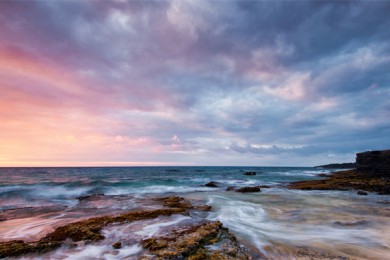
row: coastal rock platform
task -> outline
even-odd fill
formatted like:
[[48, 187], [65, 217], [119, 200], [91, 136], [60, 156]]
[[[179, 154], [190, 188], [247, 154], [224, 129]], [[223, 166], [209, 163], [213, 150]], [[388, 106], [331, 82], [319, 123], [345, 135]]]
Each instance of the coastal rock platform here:
[[289, 189], [312, 190], [361, 190], [369, 192], [376, 192], [382, 195], [390, 194], [390, 178], [386, 177], [368, 175], [364, 173], [359, 172], [355, 170], [349, 170], [347, 171], [339, 171], [327, 176], [320, 180], [312, 180], [300, 181], [291, 183], [287, 186]]
[[[94, 217], [86, 220], [82, 220], [58, 227], [52, 232], [37, 241], [27, 242], [20, 240], [13, 240], [4, 242], [0, 242], [0, 258], [13, 257], [35, 254], [43, 254], [63, 246], [68, 247], [77, 247], [79, 242], [95, 243], [106, 238], [102, 233], [102, 229], [110, 225], [121, 225], [136, 221], [158, 218], [162, 216], [181, 215], [189, 215], [189, 210], [207, 211], [212, 208], [207, 205], [194, 205], [189, 201], [181, 197], [169, 197], [155, 198], [154, 200], [160, 202], [164, 208], [149, 210], [141, 210], [128, 212], [117, 215], [110, 215]], [[240, 246], [236, 239], [220, 221], [209, 221], [203, 220], [196, 224], [186, 226], [176, 230], [164, 236], [146, 238], [139, 242], [146, 251], [139, 259], [240, 259], [251, 259], [249, 255], [244, 248]], [[121, 242], [119, 241], [112, 246], [115, 248], [121, 248]]]

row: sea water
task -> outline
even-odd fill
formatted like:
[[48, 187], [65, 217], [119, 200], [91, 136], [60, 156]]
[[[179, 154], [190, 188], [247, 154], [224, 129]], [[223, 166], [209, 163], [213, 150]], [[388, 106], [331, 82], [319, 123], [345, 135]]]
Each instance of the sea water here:
[[[147, 203], [150, 198], [175, 195], [201, 201], [212, 206], [212, 210], [201, 217], [222, 222], [238, 239], [245, 246], [251, 250], [263, 253], [265, 246], [279, 244], [320, 248], [336, 254], [357, 259], [390, 259], [390, 196], [382, 196], [374, 194], [367, 196], [359, 196], [353, 191], [303, 191], [286, 189], [285, 184], [293, 181], [318, 179], [318, 173], [329, 173], [329, 170], [310, 168], [282, 167], [97, 167], [82, 167], [80, 168], [0, 168], [0, 241], [19, 239], [30, 241], [37, 240], [58, 226], [93, 216], [119, 213], [136, 209], [155, 208], [153, 204]], [[165, 229], [186, 221], [192, 221], [190, 216], [173, 215], [169, 217], [164, 217], [104, 228], [102, 232], [106, 239], [93, 244], [80, 245], [76, 248], [60, 248], [45, 255], [46, 258], [55, 259], [135, 259], [142, 249], [137, 241], [161, 233]], [[265, 188], [259, 193], [247, 193], [243, 194], [225, 190], [230, 186], [238, 187], [268, 185], [272, 188]], [[79, 197], [94, 194], [105, 194], [94, 200], [80, 200]], [[111, 244], [117, 241], [126, 241], [121, 249], [112, 249]], [[217, 182], [217, 189], [203, 186], [210, 181]], [[254, 176], [243, 175], [248, 171], [257, 172]]]

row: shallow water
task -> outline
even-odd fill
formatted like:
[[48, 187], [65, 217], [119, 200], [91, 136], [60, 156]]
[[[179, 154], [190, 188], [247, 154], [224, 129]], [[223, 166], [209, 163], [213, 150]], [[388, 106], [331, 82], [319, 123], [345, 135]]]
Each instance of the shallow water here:
[[236, 193], [208, 195], [209, 202], [215, 210], [209, 214], [209, 219], [220, 220], [236, 234], [238, 238], [253, 244], [261, 251], [263, 247], [276, 242], [299, 246], [310, 246], [330, 250], [336, 255], [341, 255], [360, 258], [390, 259], [390, 210], [375, 202], [381, 198], [363, 198], [350, 192], [310, 192], [279, 190], [269, 190], [258, 196], [248, 196]]
[[[99, 242], [85, 245], [80, 242], [78, 247], [64, 247], [41, 256], [29, 256], [22, 259], [46, 258], [51, 259], [84, 259], [93, 257], [97, 259], [136, 259], [143, 251], [137, 241], [161, 233], [183, 223], [204, 218], [219, 220], [235, 234], [240, 242], [250, 249], [253, 254], [267, 254], [265, 247], [271, 245], [286, 245], [311, 247], [323, 249], [336, 255], [350, 257], [357, 259], [390, 259], [390, 196], [381, 196], [374, 194], [367, 196], [360, 196], [352, 191], [308, 191], [286, 190], [282, 185], [287, 182], [317, 178], [316, 174], [329, 172], [312, 168], [250, 167], [127, 167], [123, 168], [0, 168], [0, 235], [0, 242], [13, 239], [36, 240], [53, 230], [57, 226], [93, 216], [119, 213], [136, 209], [155, 208], [159, 206], [150, 202], [150, 198], [161, 196], [176, 195], [203, 202], [214, 207], [209, 213], [195, 214], [190, 217], [178, 215], [122, 225], [106, 227], [103, 231], [106, 239]], [[243, 194], [224, 190], [229, 186], [241, 187], [270, 184], [271, 189], [262, 189], [262, 193], [253, 193]], [[106, 195], [86, 200], [76, 199], [81, 196], [104, 193]], [[212, 188], [201, 186], [211, 181], [217, 181], [220, 188]], [[123, 248], [114, 250], [111, 245], [118, 241], [122, 241]], [[256, 171], [257, 175], [248, 177], [242, 174], [246, 171]]]

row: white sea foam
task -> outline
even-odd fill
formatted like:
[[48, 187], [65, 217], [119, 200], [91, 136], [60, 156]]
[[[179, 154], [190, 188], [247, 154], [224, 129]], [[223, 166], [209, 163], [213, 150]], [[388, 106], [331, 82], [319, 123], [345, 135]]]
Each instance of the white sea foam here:
[[20, 190], [25, 188], [27, 186], [15, 185], [13, 186], [6, 186], [0, 187], [0, 194], [5, 193], [12, 191]]
[[102, 234], [110, 241], [117, 241], [126, 240], [134, 238], [138, 240], [153, 236], [161, 230], [161, 228], [175, 225], [183, 221], [191, 219], [192, 218], [188, 216], [178, 215], [174, 215], [167, 217], [161, 217], [156, 219], [137, 221], [128, 224], [122, 225], [115, 225], [107, 227], [103, 229]]
[[119, 251], [120, 252], [116, 255], [104, 254], [105, 259], [109, 260], [124, 259], [129, 259], [128, 257], [135, 255], [142, 251], [142, 247], [137, 244], [136, 244], [129, 246], [125, 246], [117, 251]]
[[33, 191], [32, 192], [34, 197], [53, 198], [53, 199], [58, 198], [74, 198], [86, 193], [92, 189], [92, 187], [76, 187], [56, 186], [43, 186], [39, 187], [34, 187]]
[[120, 249], [113, 249], [111, 245], [91, 244], [92, 245], [80, 246], [76, 248], [68, 249], [63, 248], [59, 249], [53, 253], [49, 254], [47, 258], [50, 259], [78, 260], [93, 259], [113, 260], [116, 259], [128, 259], [142, 251], [142, 246], [141, 248], [138, 244], [134, 244], [129, 246], [124, 246]]
[[334, 170], [330, 170], [318, 169], [319, 170], [314, 169], [312, 170], [300, 170], [282, 171], [273, 173], [273, 174], [285, 176], [307, 176], [307, 177], [311, 176], [315, 176], [318, 174], [323, 173], [327, 174], [333, 172], [334, 172]]
[[75, 260], [94, 259], [98, 259], [107, 252], [111, 249], [109, 245], [89, 245], [83, 248], [79, 248], [82, 249], [77, 251], [76, 250], [71, 253], [73, 254], [69, 256], [65, 255], [61, 255], [65, 258], [62, 259], [71, 260]]
[[259, 247], [263, 246], [266, 242], [262, 237], [261, 230], [262, 226], [266, 224], [266, 214], [264, 210], [258, 205], [252, 203], [239, 201], [233, 201], [229, 199], [222, 196], [211, 196], [210, 200], [207, 204], [211, 205], [215, 211], [210, 213], [209, 218], [212, 220], [219, 220], [225, 225], [234, 231], [241, 233], [243, 233]]
[[167, 222], [160, 222], [146, 226], [141, 230], [139, 231], [134, 232], [135, 234], [140, 235], [143, 237], [150, 237], [154, 235], [163, 227], [174, 225], [179, 223], [185, 220], [192, 219], [189, 217], [184, 216], [180, 215], [176, 215], [178, 216], [174, 216], [172, 220]]
[[254, 185], [258, 183], [258, 181], [256, 180], [251, 179], [247, 180], [223, 180], [220, 182], [225, 183], [229, 185], [241, 185], [239, 186]]

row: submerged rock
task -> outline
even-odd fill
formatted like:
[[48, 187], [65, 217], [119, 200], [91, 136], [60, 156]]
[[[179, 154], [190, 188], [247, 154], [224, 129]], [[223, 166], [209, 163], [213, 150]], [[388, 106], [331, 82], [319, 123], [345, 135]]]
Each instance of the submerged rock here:
[[114, 249], [118, 249], [122, 248], [122, 243], [121, 242], [117, 242], [112, 245], [112, 246]]
[[368, 195], [368, 193], [364, 191], [360, 190], [358, 190], [357, 193], [359, 195]]
[[360, 225], [364, 225], [368, 224], [368, 221], [366, 220], [358, 220], [360, 221], [352, 222], [347, 222], [335, 221], [334, 224], [336, 225], [348, 227], [352, 227]]
[[210, 182], [204, 185], [207, 187], [218, 187], [218, 183], [213, 181]]
[[231, 191], [235, 190], [235, 187], [233, 186], [228, 186], [226, 189], [226, 191]]
[[98, 200], [102, 199], [102, 197], [106, 196], [102, 193], [98, 193], [100, 194], [94, 194], [83, 196], [78, 197], [76, 198], [80, 201], [89, 200]]
[[271, 186], [265, 185], [259, 185], [261, 186], [257, 186], [262, 189], [263, 188], [271, 188]]
[[261, 190], [259, 186], [256, 186], [252, 187], [243, 187], [239, 189], [236, 190], [236, 192], [246, 193], [253, 192], [261, 192]]
[[[164, 236], [148, 238], [141, 241], [141, 244], [143, 248], [148, 250], [148, 255], [145, 254], [141, 259], [200, 259], [251, 259], [251, 258], [244, 248], [240, 247], [234, 235], [230, 233], [227, 228], [223, 227], [222, 223], [218, 221], [211, 222], [209, 221], [205, 221], [200, 223], [172, 231], [170, 234]], [[152, 257], [148, 256], [150, 254], [154, 255]], [[213, 247], [208, 246], [213, 244]]]
[[252, 171], [247, 171], [249, 172], [244, 172], [244, 175], [251, 176], [257, 175], [256, 174], [256, 172]]
[[329, 177], [329, 174], [321, 173], [320, 174], [316, 174], [316, 176], [321, 177]]
[[299, 259], [322, 260], [352, 260], [351, 258], [340, 255], [336, 255], [326, 250], [312, 247], [302, 246], [297, 246], [278, 243], [270, 245], [264, 247], [264, 249], [267, 253], [267, 259]]

